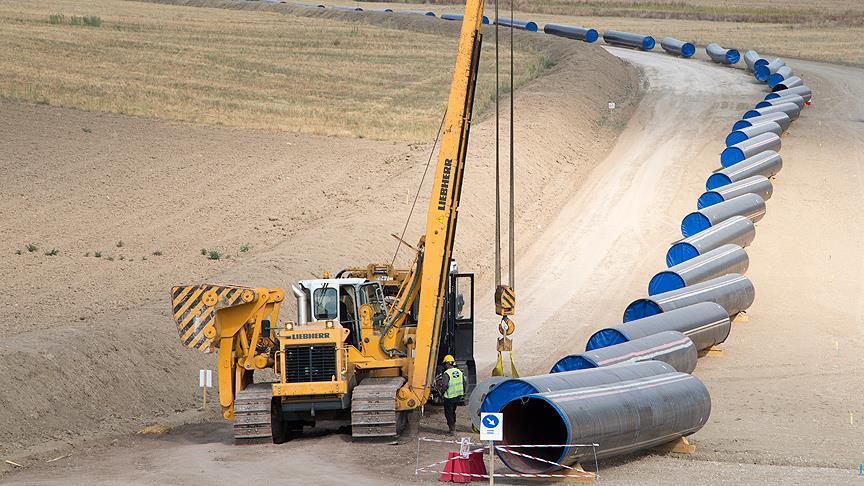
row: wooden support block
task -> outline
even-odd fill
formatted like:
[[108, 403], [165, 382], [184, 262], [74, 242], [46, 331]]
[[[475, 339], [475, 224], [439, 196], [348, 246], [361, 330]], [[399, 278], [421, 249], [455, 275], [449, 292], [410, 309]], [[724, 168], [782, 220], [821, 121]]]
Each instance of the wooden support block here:
[[699, 357], [723, 357], [723, 349], [715, 345], [699, 352]]
[[572, 469], [566, 471], [567, 477], [562, 480], [567, 483], [586, 484], [592, 484], [596, 477], [596, 474], [591, 472], [585, 471], [581, 464], [577, 463], [572, 465]]
[[686, 437], [682, 437], [676, 440], [659, 446], [653, 449], [657, 452], [666, 453], [694, 454], [696, 450], [696, 446], [690, 443]]
[[741, 311], [734, 316], [732, 320], [733, 325], [734, 324], [743, 324], [749, 322], [749, 318], [748, 314], [744, 311]]

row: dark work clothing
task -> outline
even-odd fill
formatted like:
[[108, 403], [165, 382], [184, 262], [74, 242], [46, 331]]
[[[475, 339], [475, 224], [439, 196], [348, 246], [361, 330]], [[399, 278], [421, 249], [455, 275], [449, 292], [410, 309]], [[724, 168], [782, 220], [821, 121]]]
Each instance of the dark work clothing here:
[[443, 399], [444, 412], [448, 427], [451, 432], [455, 430], [456, 420], [456, 409], [458, 404], [462, 397], [456, 397], [454, 398], [447, 398]]

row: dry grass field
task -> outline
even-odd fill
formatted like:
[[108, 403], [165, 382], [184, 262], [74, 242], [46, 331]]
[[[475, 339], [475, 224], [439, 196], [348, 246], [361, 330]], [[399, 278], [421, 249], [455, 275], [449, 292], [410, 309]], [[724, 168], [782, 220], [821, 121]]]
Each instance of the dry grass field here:
[[[284, 130], [293, 132], [392, 140], [426, 140], [433, 136], [441, 116], [450, 79], [456, 39], [450, 35], [420, 33], [334, 19], [298, 17], [281, 13], [172, 6], [116, 0], [49, 0], [37, 2], [0, 2], [0, 97], [72, 108], [215, 125]], [[518, 85], [538, 75], [551, 62], [538, 51], [518, 50], [516, 60]], [[478, 110], [488, 105], [493, 88], [492, 63], [484, 63], [478, 94]]]

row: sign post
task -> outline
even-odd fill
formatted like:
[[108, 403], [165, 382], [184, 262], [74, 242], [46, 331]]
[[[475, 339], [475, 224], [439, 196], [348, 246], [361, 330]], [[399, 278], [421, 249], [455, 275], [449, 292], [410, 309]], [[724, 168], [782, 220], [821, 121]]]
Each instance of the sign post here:
[[207, 388], [212, 387], [212, 370], [199, 369], [199, 386], [203, 391], [203, 397], [202, 410], [206, 409], [207, 399]]
[[503, 413], [485, 413], [481, 413], [480, 428], [480, 437], [481, 441], [488, 441], [490, 453], [489, 462], [489, 484], [494, 486], [494, 469], [495, 441], [499, 441], [503, 440]]

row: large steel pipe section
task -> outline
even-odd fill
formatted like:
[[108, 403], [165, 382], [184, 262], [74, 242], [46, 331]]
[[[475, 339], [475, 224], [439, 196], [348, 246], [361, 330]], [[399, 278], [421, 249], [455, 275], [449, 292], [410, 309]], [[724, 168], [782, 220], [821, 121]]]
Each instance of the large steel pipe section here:
[[711, 43], [706, 46], [706, 52], [708, 55], [714, 62], [723, 64], [732, 65], [738, 63], [741, 57], [740, 53], [735, 49], [726, 49], [715, 43]]
[[[654, 377], [565, 391], [529, 395], [507, 403], [503, 408], [503, 445], [589, 444], [597, 442], [596, 458], [604, 458], [646, 449], [669, 442], [698, 431], [708, 420], [712, 408], [708, 391], [699, 379], [689, 374], [675, 372]], [[530, 448], [530, 453], [535, 459], [509, 453], [505, 450], [498, 449], [499, 456], [508, 467], [522, 473], [545, 473], [560, 468], [554, 464], [568, 465], [585, 460], [594, 460], [594, 452], [591, 447], [556, 447]]]
[[676, 371], [671, 365], [660, 361], [645, 361], [636, 363], [624, 363], [614, 366], [518, 378], [510, 378], [499, 383], [487, 393], [480, 407], [481, 412], [499, 412], [504, 405], [512, 400], [532, 394], [608, 384], [635, 379], [651, 377]]
[[799, 109], [803, 109], [805, 102], [804, 98], [799, 95], [790, 93], [781, 97], [761, 101], [756, 104], [754, 108], [762, 108], [770, 106], [775, 106], [780, 104], [789, 102], [794, 103], [799, 106]]
[[768, 61], [760, 56], [756, 51], [752, 50], [745, 51], [744, 58], [745, 64], [748, 70], [755, 73], [755, 69], [759, 66], [767, 65]]
[[413, 10], [400, 10], [397, 12], [405, 14], [422, 15], [432, 17], [436, 17], [435, 13], [431, 11]]
[[800, 77], [796, 76], [792, 76], [776, 84], [772, 89], [772, 91], [780, 91], [789, 89], [801, 86], [804, 86], [803, 81]]
[[769, 100], [778, 98], [793, 94], [799, 95], [807, 102], [811, 101], [812, 96], [812, 92], [810, 88], [804, 85], [794, 87], [771, 92], [767, 94], [764, 99]]
[[776, 58], [768, 64], [757, 67], [754, 71], [754, 75], [756, 79], [763, 82], [767, 82], [770, 75], [776, 72], [785, 65], [785, 61], [781, 58]]
[[[440, 16], [440, 19], [445, 20], [459, 21], [463, 20], [464, 16], [463, 14], [459, 14], [445, 13]], [[489, 18], [485, 14], [482, 18], [482, 24], [486, 25], [490, 24]]]
[[756, 175], [761, 175], [765, 177], [772, 177], [778, 173], [782, 168], [782, 157], [777, 152], [771, 151], [766, 151], [740, 162], [736, 164], [713, 173], [706, 181], [706, 189], [711, 190], [749, 178]]
[[638, 48], [647, 51], [652, 50], [655, 46], [655, 42], [654, 38], [648, 35], [639, 34], [610, 30], [608, 30], [603, 33], [604, 42], [611, 45], [631, 47]]
[[761, 108], [749, 110], [741, 117], [744, 119], [752, 118], [763, 115], [778, 112], [782, 112], [788, 115], [789, 119], [794, 121], [799, 116], [801, 109], [794, 103], [788, 102]]
[[764, 200], [770, 199], [773, 194], [773, 186], [769, 179], [761, 175], [755, 175], [739, 181], [721, 186], [705, 192], [701, 195], [697, 201], [697, 209], [702, 209], [734, 198], [744, 194], [752, 193], [758, 195]]
[[679, 289], [731, 273], [745, 274], [749, 266], [749, 259], [747, 254], [739, 245], [727, 244], [659, 272], [650, 281], [648, 287], [648, 295], [652, 296]]
[[763, 123], [770, 121], [772, 121], [780, 125], [782, 130], [786, 130], [791, 123], [791, 118], [784, 112], [778, 111], [776, 112], [768, 113], [758, 116], [739, 120], [734, 123], [732, 129], [733, 131]]
[[592, 43], [598, 40], [599, 36], [598, 32], [594, 29], [577, 26], [572, 26], [560, 24], [544, 24], [544, 31], [546, 34], [558, 36]]
[[744, 194], [723, 202], [692, 212], [684, 217], [681, 224], [682, 235], [686, 238], [694, 235], [734, 216], [745, 216], [755, 223], [762, 219], [766, 211], [764, 199], [755, 194]]
[[770, 132], [766, 132], [747, 139], [727, 147], [721, 153], [720, 160], [722, 167], [728, 167], [760, 153], [770, 150], [777, 151], [781, 148], [781, 141], [778, 134]]
[[755, 237], [755, 226], [751, 220], [743, 216], [734, 216], [707, 229], [675, 243], [667, 250], [666, 259], [667, 266], [672, 267], [727, 244], [734, 244], [740, 247], [747, 247]]
[[665, 331], [626, 341], [613, 345], [577, 354], [566, 356], [554, 364], [549, 373], [555, 373], [594, 368], [629, 362], [637, 362], [651, 360], [661, 361], [673, 366], [678, 372], [691, 373], [695, 369], [698, 358], [698, 351], [693, 341], [679, 331]]
[[768, 86], [772, 88], [784, 80], [792, 76], [793, 72], [791, 66], [785, 65], [778, 69], [777, 71], [770, 75], [767, 81]]
[[691, 58], [696, 52], [695, 46], [691, 43], [683, 41], [670, 37], [666, 37], [661, 40], [660, 44], [662, 49], [667, 52], [681, 56], [685, 58]]
[[524, 21], [515, 19], [503, 18], [498, 18], [492, 23], [497, 23], [498, 25], [534, 32], [538, 32], [538, 27], [536, 23], [532, 21]]
[[764, 123], [760, 123], [746, 127], [730, 132], [725, 139], [725, 143], [727, 147], [743, 142], [763, 133], [773, 133], [779, 137], [783, 133], [783, 129], [776, 121], [767, 121]]
[[628, 322], [618, 326], [602, 329], [594, 333], [590, 338], [586, 346], [587, 351], [607, 348], [660, 333], [672, 331], [679, 332], [688, 337], [694, 344], [697, 350], [701, 351], [722, 343], [727, 339], [731, 329], [731, 320], [725, 308], [713, 302], [703, 302]]
[[702, 302], [713, 302], [722, 306], [730, 316], [745, 310], [752, 304], [755, 297], [755, 290], [747, 277], [737, 274], [729, 274], [680, 289], [637, 300], [631, 303], [625, 310], [623, 320], [628, 322]]

